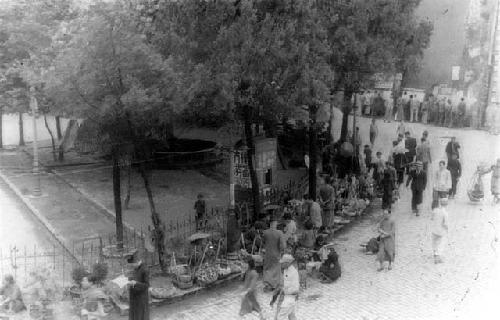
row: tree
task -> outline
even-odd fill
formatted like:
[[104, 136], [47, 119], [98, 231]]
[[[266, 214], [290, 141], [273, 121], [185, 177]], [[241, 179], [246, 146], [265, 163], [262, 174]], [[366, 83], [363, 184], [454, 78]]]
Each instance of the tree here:
[[351, 111], [351, 100], [356, 82], [366, 83], [369, 77], [378, 72], [405, 72], [415, 71], [419, 64], [423, 51], [429, 44], [430, 35], [432, 31], [432, 24], [428, 21], [418, 21], [414, 14], [421, 0], [400, 1], [396, 0], [383, 0], [365, 1], [361, 0], [327, 1], [318, 1], [323, 17], [322, 21], [327, 29], [329, 40], [332, 50], [329, 62], [335, 72], [335, 83], [332, 89], [334, 92], [344, 90], [343, 118], [341, 136], [342, 141], [346, 141], [348, 116]]
[[[95, 121], [105, 137], [113, 158], [114, 201], [117, 220], [117, 233], [119, 244], [122, 240], [121, 231], [120, 160], [130, 144], [134, 146], [135, 159], [140, 163], [140, 169], [148, 196], [155, 235], [155, 243], [158, 250], [160, 264], [164, 271], [166, 266], [164, 254], [164, 227], [154, 205], [153, 196], [145, 163], [149, 158], [150, 152], [146, 152], [143, 147], [148, 141], [148, 133], [160, 124], [166, 121], [170, 110], [175, 110], [179, 78], [172, 60], [165, 59], [146, 43], [130, 15], [133, 14], [126, 5], [118, 3], [96, 3], [73, 24], [72, 38], [57, 57], [54, 69], [46, 78], [47, 89], [56, 100], [60, 110], [77, 117], [82, 117]], [[66, 107], [68, 101], [72, 101], [71, 108]]]

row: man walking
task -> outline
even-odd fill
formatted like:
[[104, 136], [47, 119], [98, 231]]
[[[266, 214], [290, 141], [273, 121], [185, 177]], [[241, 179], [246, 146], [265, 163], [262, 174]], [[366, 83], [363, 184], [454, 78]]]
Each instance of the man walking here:
[[447, 209], [448, 199], [442, 197], [439, 202], [439, 207], [434, 208], [432, 212], [432, 219], [431, 221], [432, 225], [431, 229], [432, 235], [432, 244], [434, 260], [434, 264], [443, 263], [442, 256], [443, 248], [445, 244], [444, 238], [448, 232], [448, 214]]
[[333, 213], [335, 201], [335, 190], [330, 184], [331, 181], [329, 175], [322, 180], [322, 184], [319, 190], [319, 202], [321, 206], [322, 212], [322, 225], [326, 228], [333, 228], [334, 224], [333, 219]]
[[461, 176], [462, 170], [460, 161], [457, 159], [457, 155], [453, 153], [451, 158], [448, 162], [447, 168], [450, 172], [451, 176], [451, 188], [449, 192], [449, 197], [450, 199], [454, 199], [457, 189], [457, 183]]
[[404, 107], [403, 109], [404, 102], [402, 97], [400, 96], [399, 96], [396, 101], [396, 115], [395, 120], [398, 121], [403, 121], [404, 119]]
[[419, 216], [419, 212], [418, 207], [422, 202], [423, 197], [423, 193], [426, 187], [427, 183], [427, 177], [426, 173], [422, 169], [422, 162], [418, 161], [415, 166], [415, 169], [411, 170], [407, 178], [406, 187], [408, 187], [411, 181], [412, 198], [411, 203], [413, 213]]
[[444, 96], [438, 104], [438, 125], [440, 126], [444, 126], [446, 113], [446, 99]]
[[275, 289], [279, 286], [280, 276], [280, 257], [286, 247], [285, 238], [283, 232], [277, 229], [277, 219], [271, 219], [270, 228], [264, 231], [263, 235], [265, 254], [263, 261], [263, 281], [265, 286], [264, 291], [271, 291]]
[[428, 173], [429, 163], [433, 162], [432, 161], [431, 159], [430, 146], [428, 142], [424, 136], [421, 139], [421, 144], [417, 146], [416, 151], [416, 159], [417, 161], [421, 161], [423, 165], [423, 170], [427, 173]]
[[[415, 138], [411, 137], [410, 131], [406, 131], [405, 134], [405, 149], [407, 150], [405, 153], [406, 160], [406, 164], [408, 164], [414, 161], [415, 160], [417, 143]], [[409, 166], [407, 169], [407, 174], [409, 171]]]
[[432, 209], [437, 208], [439, 199], [446, 198], [448, 197], [449, 192], [451, 188], [451, 176], [450, 171], [446, 169], [446, 163], [442, 159], [439, 163], [439, 168], [436, 172], [434, 176], [433, 184], [433, 196]]
[[394, 101], [391, 95], [391, 98], [386, 101], [384, 108], [385, 106], [384, 112], [385, 110], [385, 115], [384, 122], [391, 122], [391, 119], [393, 115], [393, 105]]
[[445, 149], [445, 151], [447, 155], [448, 161], [450, 161], [452, 157], [453, 153], [457, 155], [457, 159], [460, 159], [459, 150], [461, 148], [459, 143], [456, 141], [456, 137], [451, 137], [451, 141], [449, 142], [448, 143]]
[[285, 253], [279, 261], [283, 270], [282, 279], [282, 287], [274, 294], [278, 296], [278, 302], [275, 319], [280, 320], [297, 320], [295, 313], [300, 287], [300, 280], [298, 271], [294, 264], [293, 265], [294, 260], [293, 256]]
[[372, 121], [370, 125], [369, 136], [372, 149], [374, 146], [375, 141], [378, 135], [378, 129], [375, 118], [372, 118]]

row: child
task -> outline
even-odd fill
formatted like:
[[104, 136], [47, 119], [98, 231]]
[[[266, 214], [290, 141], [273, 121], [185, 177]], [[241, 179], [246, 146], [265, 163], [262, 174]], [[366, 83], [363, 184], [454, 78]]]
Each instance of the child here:
[[198, 194], [197, 199], [199, 199], [195, 202], [194, 206], [195, 212], [195, 217], [196, 223], [198, 230], [202, 228], [203, 226], [203, 219], [205, 215], [206, 209], [206, 203], [202, 194]]
[[365, 145], [364, 148], [365, 162], [367, 172], [369, 172], [372, 166], [372, 150], [371, 150], [369, 145]]

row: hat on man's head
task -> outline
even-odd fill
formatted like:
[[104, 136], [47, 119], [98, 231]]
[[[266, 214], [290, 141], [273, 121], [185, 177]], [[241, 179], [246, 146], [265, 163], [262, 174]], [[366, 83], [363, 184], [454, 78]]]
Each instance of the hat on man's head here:
[[279, 262], [282, 263], [290, 263], [294, 261], [294, 259], [292, 255], [288, 254], [284, 254], [280, 260]]

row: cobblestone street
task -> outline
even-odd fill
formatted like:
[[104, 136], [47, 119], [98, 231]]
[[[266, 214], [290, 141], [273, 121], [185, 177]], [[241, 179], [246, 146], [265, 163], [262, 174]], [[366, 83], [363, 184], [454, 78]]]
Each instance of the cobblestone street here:
[[[417, 217], [410, 213], [410, 191], [401, 189], [402, 197], [392, 210], [397, 224], [396, 243], [396, 262], [393, 271], [376, 272], [377, 266], [375, 256], [363, 254], [360, 244], [376, 234], [375, 222], [380, 213], [365, 219], [336, 239], [342, 270], [342, 277], [334, 284], [322, 284], [312, 280], [308, 282], [309, 288], [301, 294], [298, 310], [298, 319], [316, 320], [333, 319], [468, 319], [473, 318], [496, 319], [500, 308], [493, 300], [500, 295], [500, 283], [498, 275], [498, 231], [500, 227], [497, 207], [493, 207], [489, 193], [489, 175], [485, 180], [485, 189], [488, 193], [483, 203], [476, 205], [470, 203], [465, 193], [464, 181], [457, 198], [450, 203], [449, 210], [450, 219], [449, 242], [445, 252], [445, 263], [440, 265], [433, 264], [430, 233], [430, 190], [426, 193], [421, 215]], [[241, 294], [236, 285], [230, 288], [219, 289], [174, 305], [160, 307], [153, 310], [154, 319], [238, 319]], [[482, 139], [475, 138], [462, 131], [455, 130], [452, 134], [456, 135], [463, 149], [464, 180], [470, 177], [478, 160], [471, 150], [487, 150], [488, 146], [497, 145], [497, 137], [492, 136]], [[431, 142], [436, 166], [444, 147], [438, 141], [440, 136], [450, 134], [447, 129], [436, 128], [431, 134]], [[269, 306], [271, 296], [260, 291], [259, 298], [267, 319], [272, 319], [273, 313]], [[379, 123], [382, 132], [381, 143], [393, 135], [390, 128], [396, 124]], [[415, 126], [413, 135], [418, 138], [425, 127]], [[256, 312], [243, 319], [259, 319]], [[386, 144], [381, 144], [379, 149], [386, 150]], [[366, 130], [362, 125], [366, 119], [362, 119], [361, 131]]]

